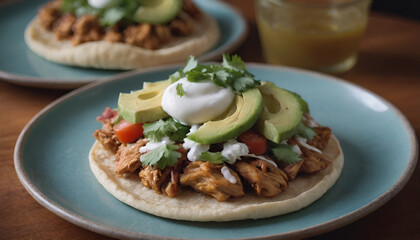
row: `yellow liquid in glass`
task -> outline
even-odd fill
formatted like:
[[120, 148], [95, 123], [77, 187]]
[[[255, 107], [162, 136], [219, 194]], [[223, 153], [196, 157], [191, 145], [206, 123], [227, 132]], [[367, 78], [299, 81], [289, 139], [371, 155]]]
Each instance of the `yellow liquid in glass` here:
[[[292, 66], [333, 73], [346, 71], [355, 64], [357, 57], [358, 44], [366, 28], [366, 21], [353, 22], [350, 26], [348, 24], [343, 27], [328, 21], [318, 20], [314, 18], [308, 21], [309, 16], [301, 19], [301, 22], [295, 23], [291, 26], [284, 27], [279, 23], [276, 24], [268, 23], [265, 17], [261, 15], [257, 17], [258, 28], [263, 49], [264, 56], [269, 63]], [[351, 19], [348, 21], [353, 21], [356, 19]]]

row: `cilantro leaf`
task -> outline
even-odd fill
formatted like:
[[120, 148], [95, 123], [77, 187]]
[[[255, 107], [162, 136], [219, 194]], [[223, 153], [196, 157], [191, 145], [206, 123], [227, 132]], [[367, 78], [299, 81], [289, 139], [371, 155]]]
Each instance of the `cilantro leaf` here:
[[207, 161], [214, 164], [220, 164], [229, 160], [220, 153], [222, 152], [208, 152], [208, 151], [200, 154], [200, 160], [203, 161]]
[[166, 168], [168, 166], [172, 166], [176, 164], [181, 156], [181, 153], [180, 153], [176, 151], [179, 147], [177, 145], [169, 144], [164, 144], [140, 156], [140, 160], [144, 166], [145, 165], [154, 166], [162, 170]]
[[85, 15], [90, 15], [97, 16], [100, 24], [105, 27], [111, 26], [115, 24], [120, 21], [124, 21], [128, 23], [133, 22], [134, 15], [141, 4], [141, 1], [125, 0], [121, 0], [115, 1], [111, 5], [101, 9], [95, 8], [90, 5], [87, 0], [62, 0], [61, 9], [60, 7], [61, 12], [66, 13], [72, 13], [79, 17]]
[[313, 139], [316, 135], [316, 134], [315, 130], [310, 127], [309, 127], [305, 125], [301, 122], [297, 127], [295, 131], [296, 131], [295, 134], [307, 139]]
[[234, 93], [239, 95], [243, 92], [249, 89], [254, 88], [260, 85], [260, 81], [254, 79], [254, 76], [246, 70], [245, 65], [241, 58], [236, 55], [232, 56], [232, 58], [225, 54], [224, 56], [222, 65], [213, 64], [207, 65], [199, 64], [195, 58], [189, 57], [185, 67], [174, 73], [169, 77], [173, 82], [185, 77], [191, 82], [213, 82], [217, 85], [224, 88], [231, 87]]
[[189, 131], [190, 127], [181, 124], [170, 117], [164, 120], [161, 119], [155, 122], [151, 123], [145, 123], [143, 126], [144, 135], [152, 142], [157, 142], [161, 141], [163, 137], [167, 136], [173, 141], [177, 142], [181, 142], [186, 136]]
[[177, 93], [177, 95], [181, 97], [184, 96], [185, 93], [183, 87], [181, 83], [178, 83], [176, 87]]
[[239, 56], [235, 55], [234, 55], [230, 58], [231, 57], [227, 54], [223, 54], [223, 60], [222, 65], [227, 68], [233, 69], [239, 71], [246, 71], [245, 65], [243, 61]]
[[293, 145], [280, 144], [272, 148], [271, 149], [271, 150], [276, 159], [283, 162], [287, 164], [291, 164], [299, 162], [301, 159], [299, 154], [293, 151]]

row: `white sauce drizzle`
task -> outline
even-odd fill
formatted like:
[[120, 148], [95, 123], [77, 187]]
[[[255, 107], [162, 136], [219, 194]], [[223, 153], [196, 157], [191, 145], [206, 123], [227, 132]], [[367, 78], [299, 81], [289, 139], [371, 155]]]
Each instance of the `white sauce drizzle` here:
[[221, 168], [221, 172], [225, 178], [226, 179], [231, 183], [234, 184], [238, 183], [237, 182], [236, 178], [234, 177], [226, 166], [224, 166]]
[[103, 8], [110, 6], [111, 2], [112, 4], [114, 0], [88, 0], [88, 4], [93, 7], [96, 8], [100, 9]]
[[240, 158], [240, 157], [248, 154], [249, 150], [247, 146], [243, 143], [237, 142], [237, 140], [235, 139], [231, 139], [224, 143], [222, 153], [221, 151], [222, 156], [223, 156], [228, 159], [228, 163], [230, 164], [234, 164], [238, 158], [239, 160]]
[[269, 159], [262, 157], [264, 156], [260, 156], [253, 154], [248, 154], [244, 156], [247, 156], [255, 158], [266, 161], [267, 162], [271, 164], [276, 167], [277, 167], [277, 164], [273, 161]]
[[161, 142], [147, 142], [146, 146], [140, 147], [139, 152], [141, 153], [145, 153], [157, 148], [163, 145], [173, 144], [174, 142], [169, 139], [169, 137], [164, 137]]
[[299, 137], [296, 137], [296, 140], [304, 147], [311, 150], [319, 153], [322, 154], [322, 151], [306, 143], [307, 139]]

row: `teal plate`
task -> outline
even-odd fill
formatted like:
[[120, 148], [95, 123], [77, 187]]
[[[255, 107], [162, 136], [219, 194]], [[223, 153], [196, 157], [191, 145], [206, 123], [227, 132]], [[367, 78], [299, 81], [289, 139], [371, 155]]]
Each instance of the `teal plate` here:
[[119, 92], [126, 92], [141, 88], [143, 81], [155, 81], [165, 79], [178, 68], [172, 67], [127, 74], [119, 79], [110, 78], [100, 82], [96, 82], [68, 94], [52, 103], [34, 117], [23, 130], [17, 142], [15, 150], [15, 167], [21, 183], [39, 203], [59, 216], [77, 225], [102, 234], [118, 238], [183, 239], [274, 239], [307, 237], [337, 228], [361, 218], [379, 207], [400, 191], [412, 174], [416, 165], [418, 150], [417, 141], [410, 125], [404, 116], [391, 104], [380, 97], [360, 87], [329, 76], [288, 68], [256, 64], [248, 64], [248, 68], [258, 79], [273, 81], [279, 86], [300, 93], [309, 104], [313, 117], [322, 124], [330, 127], [341, 143], [345, 158], [345, 162], [342, 174], [334, 186], [323, 196], [311, 205], [299, 211], [280, 216], [263, 219], [226, 222], [193, 222], [165, 219], [144, 213], [120, 202], [106, 191], [96, 180], [89, 167], [88, 152], [94, 141], [92, 132], [102, 126], [94, 120], [106, 106], [116, 107]]
[[[4, 80], [16, 84], [35, 87], [62, 89], [72, 89], [102, 78], [116, 75], [120, 75], [122, 71], [101, 70], [67, 66], [50, 62], [32, 52], [26, 45], [24, 39], [24, 31], [27, 25], [36, 14], [38, 8], [47, 2], [47, 0], [22, 0], [15, 3], [4, 4], [0, 5], [0, 32], [2, 33], [0, 39], [0, 77]], [[248, 27], [245, 20], [239, 12], [225, 3], [214, 0], [210, 1], [206, 0], [195, 0], [198, 6], [205, 12], [215, 18], [220, 28], [221, 34], [219, 41], [211, 50], [199, 57], [200, 61], [214, 60], [220, 57], [224, 53], [233, 51], [242, 43], [248, 32]]]

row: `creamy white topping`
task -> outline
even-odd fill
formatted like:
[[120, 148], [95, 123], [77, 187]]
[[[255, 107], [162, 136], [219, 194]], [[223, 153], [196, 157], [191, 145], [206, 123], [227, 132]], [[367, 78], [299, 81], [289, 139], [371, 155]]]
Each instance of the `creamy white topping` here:
[[248, 154], [244, 156], [247, 156], [255, 158], [266, 161], [267, 162], [276, 167], [277, 167], [277, 164], [273, 161], [262, 156], [260, 156], [253, 154]]
[[209, 144], [201, 144], [186, 138], [184, 140], [183, 147], [187, 150], [189, 150], [187, 155], [187, 159], [190, 161], [196, 161], [200, 159], [200, 154], [209, 150], [210, 146]]
[[[190, 150], [187, 155], [187, 159], [190, 161], [195, 161], [199, 160], [201, 153], [205, 152], [209, 150], [210, 146], [209, 144], [201, 144], [187, 138], [184, 138], [184, 142], [183, 145], [184, 149], [189, 150]], [[196, 131], [200, 126], [201, 125], [192, 125], [189, 132], [187, 135], [187, 136]]]
[[228, 159], [228, 163], [233, 164], [235, 163], [237, 159], [238, 159], [242, 156], [247, 155], [249, 152], [249, 150], [247, 146], [243, 143], [237, 142], [237, 140], [235, 139], [231, 139], [224, 143], [222, 153], [221, 151], [222, 156], [223, 156]]
[[[226, 111], [231, 104], [234, 98], [234, 95], [230, 88], [223, 88], [211, 82], [202, 82], [198, 83], [189, 81], [185, 78], [181, 78], [181, 79], [167, 87], [164, 91], [162, 98], [162, 107], [164, 111], [177, 120], [188, 125], [200, 124], [216, 118]], [[184, 94], [182, 97], [177, 94], [177, 85], [181, 83]]]
[[322, 154], [322, 151], [318, 149], [313, 146], [310, 145], [306, 143], [307, 139], [299, 137], [296, 137], [296, 140], [304, 147], [311, 150], [319, 153]]
[[109, 6], [115, 1], [113, 0], [88, 0], [88, 4], [93, 7], [96, 8], [104, 8]]
[[293, 151], [298, 154], [301, 155], [302, 153], [298, 145], [292, 145], [292, 151]]
[[223, 166], [221, 170], [221, 172], [225, 178], [226, 179], [231, 183], [234, 184], [236, 184], [237, 181], [235, 177], [234, 177], [226, 166]]
[[141, 153], [145, 153], [157, 148], [163, 145], [173, 144], [174, 142], [169, 139], [169, 137], [164, 137], [161, 142], [147, 142], [146, 146], [140, 147], [139, 152]]

